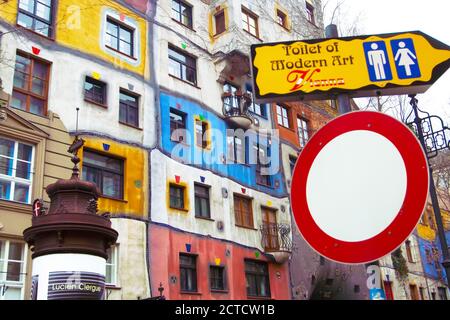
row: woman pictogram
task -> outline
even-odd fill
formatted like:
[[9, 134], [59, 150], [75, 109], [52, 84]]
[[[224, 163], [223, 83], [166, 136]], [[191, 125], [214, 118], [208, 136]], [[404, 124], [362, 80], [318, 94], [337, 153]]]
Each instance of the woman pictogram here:
[[411, 70], [411, 65], [413, 65], [417, 63], [412, 59], [417, 59], [415, 55], [407, 48], [405, 48], [406, 44], [402, 41], [400, 41], [398, 45], [400, 49], [397, 52], [394, 59], [396, 62], [398, 59], [398, 66], [403, 66], [405, 69], [407, 77], [412, 75]]

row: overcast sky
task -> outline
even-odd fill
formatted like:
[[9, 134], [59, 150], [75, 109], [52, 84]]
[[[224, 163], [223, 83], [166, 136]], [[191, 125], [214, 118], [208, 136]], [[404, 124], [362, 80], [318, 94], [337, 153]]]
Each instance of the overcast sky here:
[[[340, 16], [342, 21], [335, 21], [335, 23], [351, 23], [356, 22], [361, 33], [359, 34], [375, 34], [410, 31], [419, 30], [450, 46], [450, 0], [393, 0], [344, 0]], [[420, 108], [431, 113], [436, 114], [443, 118], [444, 122], [450, 125], [450, 68], [434, 85], [430, 87], [426, 93], [418, 95], [419, 103]], [[328, 0], [324, 21], [325, 25], [330, 22], [330, 9], [336, 6], [335, 2], [342, 2], [343, 0]], [[323, 3], [327, 3], [327, 0], [322, 0]]]

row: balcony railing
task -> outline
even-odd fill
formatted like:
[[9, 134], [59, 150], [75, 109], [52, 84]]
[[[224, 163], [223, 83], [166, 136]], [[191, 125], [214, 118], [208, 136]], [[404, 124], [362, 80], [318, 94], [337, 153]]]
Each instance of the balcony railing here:
[[222, 94], [223, 106], [223, 113], [226, 118], [232, 121], [239, 126], [246, 128], [250, 127], [253, 122], [253, 118], [249, 115], [248, 109], [252, 102], [252, 98], [249, 94], [245, 93], [240, 93], [239, 91], [234, 93], [226, 92]]
[[288, 224], [265, 223], [260, 226], [261, 235], [262, 235], [261, 242], [265, 252], [270, 253], [286, 253], [290, 254], [292, 251], [292, 240], [290, 235], [291, 233], [291, 226]]

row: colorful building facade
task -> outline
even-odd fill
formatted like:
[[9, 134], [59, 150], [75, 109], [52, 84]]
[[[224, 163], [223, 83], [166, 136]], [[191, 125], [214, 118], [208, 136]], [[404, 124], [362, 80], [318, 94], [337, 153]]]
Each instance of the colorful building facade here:
[[[60, 178], [68, 178], [71, 172], [59, 163], [68, 159], [67, 149], [76, 134], [86, 141], [82, 155], [82, 178], [97, 183], [103, 193], [98, 206], [101, 214], [108, 212], [112, 218], [114, 228], [120, 232], [118, 243], [111, 251], [107, 269], [107, 299], [133, 299], [150, 297], [147, 267], [147, 234], [149, 171], [148, 150], [154, 142], [153, 86], [150, 82], [150, 70], [151, 50], [148, 45], [151, 29], [146, 15], [148, 7], [146, 2], [126, 1], [71, 1], [67, 0], [31, 1], [16, 0], [3, 3], [0, 12], [1, 65], [0, 74], [5, 92], [10, 95], [9, 110], [25, 114], [43, 122], [50, 122], [60, 119], [66, 129], [55, 132], [55, 137], [49, 138], [48, 145], [59, 152], [47, 152], [43, 157], [52, 165], [39, 190]], [[45, 196], [41, 193], [33, 193], [32, 199]]]

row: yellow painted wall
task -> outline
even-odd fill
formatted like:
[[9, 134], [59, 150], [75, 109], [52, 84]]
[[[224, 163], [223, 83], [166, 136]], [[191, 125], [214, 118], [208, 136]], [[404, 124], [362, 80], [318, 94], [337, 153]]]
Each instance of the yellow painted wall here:
[[[146, 151], [137, 147], [118, 143], [104, 138], [84, 137], [85, 143], [84, 148], [88, 148], [103, 154], [124, 159], [124, 201], [106, 198], [100, 198], [98, 205], [99, 211], [104, 212], [110, 212], [112, 215], [117, 214], [125, 214], [144, 218], [148, 216], [148, 203], [147, 199], [148, 191], [148, 156]], [[109, 145], [109, 151], [105, 151], [103, 144]], [[81, 166], [82, 168], [82, 152], [80, 152]]]
[[[430, 226], [419, 223], [417, 227], [418, 235], [422, 238], [429, 241], [434, 241], [436, 237], [436, 230], [435, 230]], [[448, 211], [444, 210], [441, 209], [441, 214], [444, 226], [446, 231], [450, 230], [449, 225], [450, 227], [450, 214]], [[426, 212], [426, 213], [433, 221], [436, 226], [436, 221], [434, 215], [435, 214], [431, 211], [432, 212]], [[425, 217], [426, 220], [429, 217]], [[431, 208], [428, 210], [432, 210]]]
[[[83, 0], [58, 0], [57, 4], [55, 41], [59, 44], [78, 50], [84, 53], [90, 54], [116, 65], [118, 67], [137, 73], [141, 75], [145, 75], [145, 64], [147, 53], [147, 23], [145, 19], [113, 1]], [[139, 29], [140, 39], [140, 43], [138, 64], [134, 65], [129, 63], [125, 59], [120, 59], [116, 56], [103, 51], [101, 47], [101, 38], [102, 11], [107, 8], [114, 9], [119, 15], [120, 13], [135, 20]], [[15, 26], [17, 19], [18, 0], [11, 0], [5, 4], [1, 4], [0, 13], [0, 18]]]

